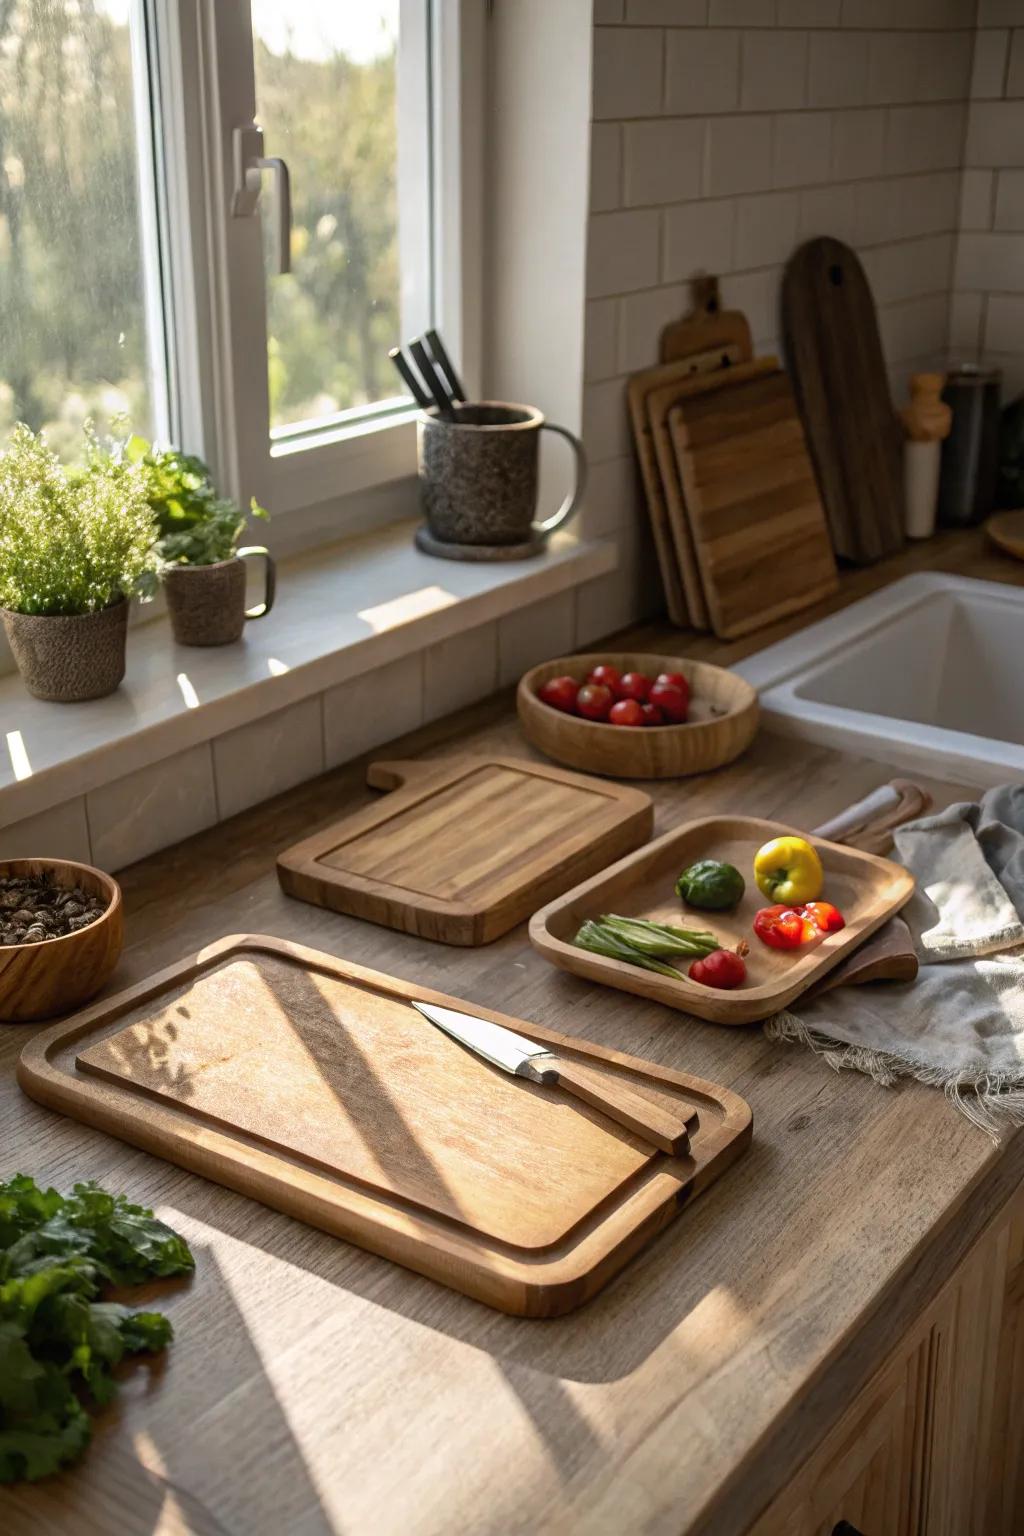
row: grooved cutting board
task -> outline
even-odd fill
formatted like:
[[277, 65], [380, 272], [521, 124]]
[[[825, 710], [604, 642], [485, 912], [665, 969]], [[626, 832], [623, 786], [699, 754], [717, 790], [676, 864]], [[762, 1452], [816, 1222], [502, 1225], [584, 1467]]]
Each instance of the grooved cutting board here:
[[463, 946], [489, 943], [526, 918], [540, 904], [650, 838], [654, 810], [646, 793], [551, 766], [508, 757], [373, 763], [367, 781], [376, 788], [393, 790], [384, 800], [341, 819], [281, 854], [276, 865], [281, 886], [289, 895], [426, 938]]
[[725, 640], [738, 637], [810, 605], [837, 588], [837, 574], [827, 527], [795, 400], [786, 374], [778, 368], [758, 376], [736, 370], [672, 405], [668, 421], [692, 539], [713, 631]]
[[[742, 1151], [751, 1137], [751, 1111], [736, 1095], [708, 1083], [600, 1048], [282, 940], [234, 936], [34, 1037], [21, 1057], [18, 1082], [32, 1098], [508, 1312], [548, 1317], [571, 1309], [591, 1297], [625, 1261]], [[682, 1112], [691, 1137], [687, 1155], [670, 1157], [558, 1088], [542, 1088], [494, 1068], [434, 1027], [410, 1006], [410, 998], [475, 1012], [608, 1074], [624, 1076], [638, 1094]]]
[[856, 563], [870, 563], [903, 547], [904, 515], [902, 468], [902, 431], [893, 408], [873, 298], [863, 269], [854, 251], [837, 240], [825, 237], [807, 242], [794, 253], [786, 267], [782, 288], [782, 312], [786, 351], [836, 553]]

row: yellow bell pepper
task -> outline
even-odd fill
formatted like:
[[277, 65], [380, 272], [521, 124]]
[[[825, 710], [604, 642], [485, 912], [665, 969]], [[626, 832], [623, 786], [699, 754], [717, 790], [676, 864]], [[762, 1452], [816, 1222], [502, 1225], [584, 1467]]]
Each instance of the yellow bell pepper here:
[[824, 873], [820, 859], [814, 848], [804, 839], [793, 836], [784, 836], [771, 840], [760, 848], [754, 858], [754, 872], [756, 883], [762, 893], [776, 903], [799, 904], [815, 900], [820, 896], [824, 882]]

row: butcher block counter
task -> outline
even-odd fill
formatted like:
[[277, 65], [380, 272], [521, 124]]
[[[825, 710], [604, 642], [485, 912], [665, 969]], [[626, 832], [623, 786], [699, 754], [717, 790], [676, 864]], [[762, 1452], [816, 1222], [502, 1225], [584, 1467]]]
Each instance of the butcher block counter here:
[[[188, 1238], [197, 1260], [194, 1279], [143, 1291], [172, 1318], [177, 1338], [163, 1360], [125, 1370], [118, 1404], [97, 1416], [94, 1443], [76, 1468], [35, 1486], [0, 1490], [0, 1531], [14, 1536], [504, 1536], [508, 1533], [806, 1536], [848, 1525], [867, 1536], [919, 1531], [1004, 1536], [1021, 1528], [1024, 1374], [1024, 1137], [1008, 1132], [999, 1148], [931, 1090], [913, 1083], [889, 1090], [749, 1028], [691, 1024], [663, 1007], [556, 972], [530, 949], [523, 926], [483, 949], [452, 949], [296, 902], [278, 890], [274, 856], [345, 808], [369, 803], [364, 761], [328, 775], [123, 872], [129, 945], [114, 985], [121, 987], [230, 932], [274, 934], [730, 1087], [750, 1103], [755, 1121], [751, 1149], [587, 1306], [556, 1321], [513, 1319], [34, 1104], [15, 1085], [15, 1062], [32, 1029], [0, 1026], [0, 1175], [23, 1171], [61, 1188], [88, 1177], [150, 1205]], [[705, 778], [652, 785], [658, 833], [694, 816], [730, 811], [814, 826], [891, 776], [885, 765], [761, 735], [744, 759]], [[439, 756], [482, 749], [529, 757], [507, 694], [391, 745], [377, 757]], [[848, 579], [841, 600], [925, 563], [1013, 579], [1022, 572], [964, 535]], [[648, 627], [631, 645], [732, 660], [741, 650]], [[962, 795], [956, 785], [929, 784], [939, 805]]]

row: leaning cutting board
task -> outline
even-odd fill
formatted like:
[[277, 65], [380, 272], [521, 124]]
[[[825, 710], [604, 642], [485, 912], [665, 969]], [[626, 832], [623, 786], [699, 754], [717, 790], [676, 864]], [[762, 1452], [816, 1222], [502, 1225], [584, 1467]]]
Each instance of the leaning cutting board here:
[[745, 872], [751, 868], [756, 851], [771, 838], [793, 834], [796, 829], [773, 822], [739, 816], [717, 816], [692, 821], [676, 828], [562, 896], [534, 915], [530, 925], [530, 942], [550, 963], [583, 977], [657, 1001], [715, 1023], [733, 1025], [755, 1022], [782, 1010], [851, 953], [904, 905], [914, 890], [914, 878], [898, 864], [849, 847], [809, 836], [825, 867], [824, 896], [843, 912], [847, 926], [818, 943], [787, 952], [770, 949], [752, 935], [753, 918], [767, 902], [751, 880], [738, 907], [728, 912], [687, 912], [693, 926], [712, 931], [728, 949], [744, 939], [749, 945], [746, 984], [733, 991], [715, 990], [688, 979], [662, 976], [576, 947], [572, 941], [582, 923], [604, 913], [637, 916], [664, 923], [680, 925], [680, 902], [673, 889], [681, 870], [702, 858], [722, 860]]
[[693, 312], [663, 328], [660, 341], [660, 356], [663, 363], [718, 349], [728, 349], [732, 363], [745, 363], [753, 357], [752, 335], [748, 320], [742, 312], [722, 310], [718, 277], [709, 275], [693, 279], [692, 287], [695, 301]]
[[786, 267], [782, 287], [782, 313], [785, 348], [827, 515], [835, 553], [859, 564], [869, 563], [896, 551], [903, 545], [904, 503], [902, 472], [902, 431], [893, 407], [873, 298], [862, 266], [852, 249], [825, 236], [806, 243], [795, 252]]
[[532, 761], [498, 756], [370, 764], [366, 778], [372, 787], [392, 791], [386, 798], [332, 823], [281, 854], [276, 863], [281, 887], [293, 897], [433, 940], [471, 946], [489, 943], [529, 916], [539, 905], [648, 839], [654, 826], [650, 796], [638, 790]]
[[809, 606], [836, 590], [838, 578], [826, 521], [797, 406], [787, 375], [777, 365], [759, 375], [739, 369], [721, 376], [711, 375], [707, 389], [691, 392], [672, 404], [667, 416], [672, 442], [664, 452], [676, 462], [684, 509], [713, 631], [723, 639], [735, 639]]
[[[751, 1140], [751, 1113], [744, 1101], [724, 1088], [553, 1032], [282, 940], [235, 935], [35, 1036], [22, 1053], [17, 1075], [24, 1091], [44, 1104], [510, 1313], [549, 1317], [571, 1310], [593, 1296], [626, 1261], [736, 1158]], [[558, 1088], [542, 1088], [498, 1070], [428, 1023], [409, 1005], [412, 999], [473, 1011], [619, 1081], [688, 1122], [689, 1153], [668, 1155]]]

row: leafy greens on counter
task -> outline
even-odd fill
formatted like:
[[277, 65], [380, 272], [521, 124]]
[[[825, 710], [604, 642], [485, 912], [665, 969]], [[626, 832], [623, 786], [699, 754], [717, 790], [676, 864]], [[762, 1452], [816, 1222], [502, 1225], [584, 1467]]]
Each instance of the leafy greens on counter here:
[[83, 1388], [98, 1405], [108, 1402], [117, 1391], [112, 1369], [125, 1355], [162, 1350], [172, 1339], [171, 1323], [162, 1314], [97, 1300], [103, 1286], [121, 1286], [190, 1272], [195, 1264], [186, 1242], [144, 1208], [107, 1193], [92, 1183], [76, 1184], [70, 1197], [39, 1188], [31, 1178], [18, 1174], [7, 1182], [0, 1180], [0, 1484], [42, 1478], [80, 1455], [91, 1438], [91, 1422], [78, 1394]]

